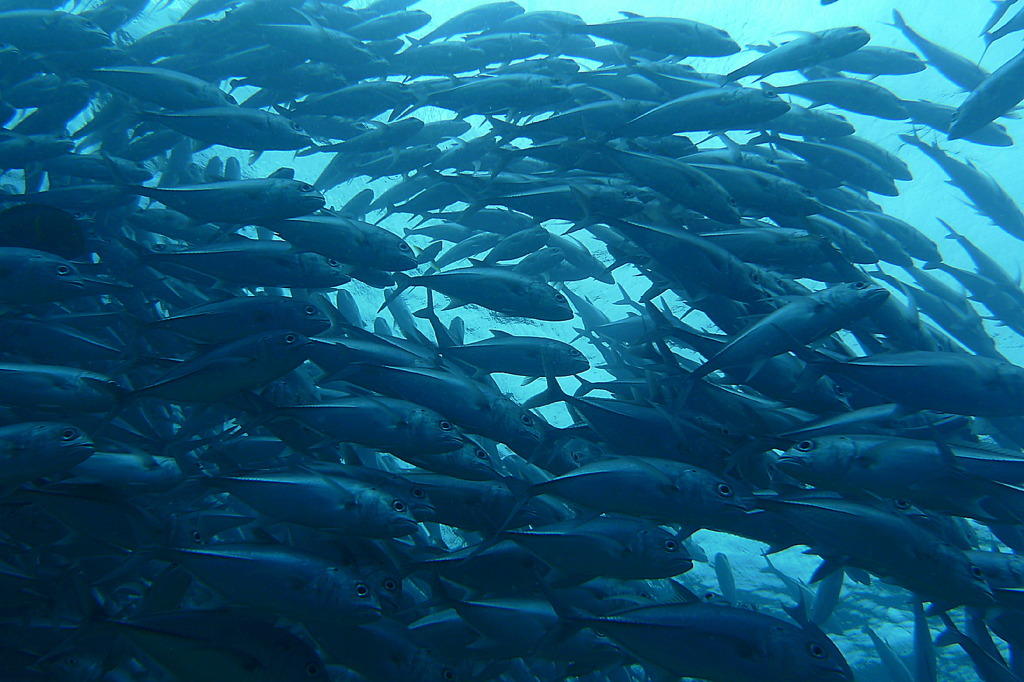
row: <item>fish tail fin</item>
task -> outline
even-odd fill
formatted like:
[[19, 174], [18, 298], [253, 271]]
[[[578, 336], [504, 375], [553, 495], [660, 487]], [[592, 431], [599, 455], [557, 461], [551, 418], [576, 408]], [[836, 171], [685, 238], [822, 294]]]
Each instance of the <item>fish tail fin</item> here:
[[386, 296], [384, 301], [378, 309], [377, 313], [381, 312], [393, 302], [408, 288], [413, 285], [413, 281], [411, 277], [400, 272], [397, 272], [393, 274], [396, 282], [396, 288]]
[[957, 627], [946, 611], [939, 613], [939, 617], [942, 621], [946, 629], [935, 638], [935, 646], [942, 648], [958, 643], [964, 636], [962, 632]]
[[[426, 303], [425, 307], [412, 313], [414, 317], [427, 320], [433, 329], [437, 345], [439, 349], [444, 350], [461, 344], [453, 330], [445, 326], [436, 315], [433, 294], [433, 290], [428, 288], [426, 295]], [[453, 326], [457, 323], [453, 319]], [[457, 320], [461, 318], [454, 318]]]
[[885, 24], [896, 28], [902, 31], [910, 29], [906, 23], [901, 14], [898, 10], [894, 9], [893, 12], [893, 19], [892, 23], [887, 23]]
[[558, 402], [563, 402], [568, 400], [570, 396], [564, 392], [554, 375], [546, 367], [546, 376], [547, 386], [545, 390], [526, 400], [523, 404], [524, 409], [532, 409], [552, 404]]
[[471, 553], [466, 557], [465, 561], [471, 560], [484, 551], [498, 544], [504, 537], [505, 531], [509, 529], [516, 517], [533, 496], [532, 485], [517, 478], [511, 477], [503, 477], [501, 481], [513, 495], [514, 501], [509, 511], [495, 531], [481, 541]]
[[443, 241], [438, 240], [419, 250], [418, 254], [416, 256], [417, 263], [421, 264], [432, 263], [439, 254], [443, 247]]
[[951, 239], [958, 240], [964, 237], [959, 233], [950, 225], [941, 218], [937, 218], [938, 222], [940, 222], [947, 231], [948, 233], [946, 236], [947, 239]]
[[985, 44], [985, 46], [978, 60], [979, 65], [984, 58], [988, 50], [991, 46], [1000, 36], [995, 35], [991, 33], [986, 32], [981, 36]]
[[497, 118], [488, 114], [485, 118], [492, 128], [499, 136], [496, 147], [501, 147], [519, 136], [519, 127], [515, 124]]

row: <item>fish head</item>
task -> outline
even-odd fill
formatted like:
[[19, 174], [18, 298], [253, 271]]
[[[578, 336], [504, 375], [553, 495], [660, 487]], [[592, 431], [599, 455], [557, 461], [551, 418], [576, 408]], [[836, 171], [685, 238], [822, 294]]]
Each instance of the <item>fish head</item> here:
[[304, 271], [306, 275], [331, 284], [322, 283], [317, 286], [328, 287], [339, 286], [351, 280], [350, 274], [355, 269], [351, 266], [334, 259], [310, 252], [305, 252], [298, 255]]
[[532, 454], [541, 444], [544, 438], [546, 423], [538, 417], [507, 397], [502, 396], [491, 401], [491, 407], [496, 420], [496, 425], [503, 435], [500, 440], [510, 447], [514, 452], [530, 459], [526, 453]]
[[745, 485], [739, 482], [696, 467], [688, 467], [677, 474], [672, 476], [674, 495], [690, 499], [689, 505], [699, 514], [705, 514], [711, 517], [722, 516], [731, 517], [744, 514], [751, 509], [750, 495]]
[[700, 24], [695, 26], [696, 30], [702, 42], [701, 52], [703, 56], [707, 56], [724, 57], [739, 53], [741, 50], [740, 46], [734, 41], [726, 30], [707, 24]]
[[939, 546], [938, 562], [943, 568], [937, 577], [941, 580], [942, 591], [936, 590], [935, 597], [941, 597], [947, 594], [958, 603], [985, 608], [996, 604], [998, 592], [994, 592], [984, 567], [969, 558], [964, 552], [942, 542]]
[[759, 89], [749, 88], [739, 89], [736, 93], [741, 101], [748, 106], [762, 112], [763, 116], [768, 120], [781, 116], [790, 110], [790, 104], [781, 98], [776, 90], [770, 87], [763, 87]]
[[416, 409], [403, 416], [402, 423], [409, 438], [409, 447], [414, 448], [417, 452], [429, 454], [440, 454], [454, 451], [462, 447], [464, 442], [460, 432], [451, 421], [431, 410], [421, 409]]
[[279, 330], [265, 333], [259, 337], [257, 342], [259, 355], [270, 360], [278, 361], [287, 357], [293, 359], [298, 358], [307, 359], [309, 347], [313, 344], [312, 340], [303, 334], [290, 330]]
[[852, 315], [860, 315], [867, 314], [884, 303], [890, 297], [889, 289], [862, 280], [858, 281], [843, 283], [830, 288], [827, 292], [827, 297], [831, 305], [849, 312]]
[[853, 682], [854, 676], [848, 663], [840, 650], [820, 629], [812, 625], [807, 625], [795, 634], [788, 628], [780, 628], [773, 630], [766, 647], [765, 653], [768, 665], [775, 674], [770, 676], [774, 679], [807, 680], [814, 680], [818, 682]]
[[855, 465], [866, 466], [870, 464], [866, 459], [867, 453], [860, 452], [855, 443], [849, 437], [841, 435], [829, 436], [825, 435], [802, 440], [795, 444], [778, 457], [773, 466], [778, 470], [793, 477], [802, 482], [817, 485], [825, 485], [839, 481]]
[[589, 361], [584, 353], [573, 346], [561, 343], [552, 342], [545, 346], [542, 352], [542, 357], [546, 363], [549, 363], [552, 369], [560, 374], [577, 374], [591, 369]]
[[45, 433], [44, 438], [55, 446], [63, 458], [80, 462], [94, 452], [94, 444], [91, 438], [83, 431], [77, 427], [69, 424], [53, 423], [42, 426]]
[[31, 291], [26, 292], [26, 302], [47, 302], [73, 296], [84, 291], [87, 285], [84, 277], [73, 263], [61, 257], [46, 252], [24, 249], [24, 251], [31, 254], [18, 270], [31, 282]]
[[[307, 336], [312, 336], [325, 332], [331, 328], [332, 322], [323, 308], [312, 302], [307, 302], [295, 311], [297, 316], [292, 322], [297, 331]], [[310, 340], [311, 345], [314, 340]]]
[[638, 557], [642, 557], [646, 564], [663, 568], [667, 572], [672, 572], [676, 575], [689, 571], [693, 566], [693, 562], [681, 541], [672, 534], [659, 527], [653, 527], [637, 533], [629, 544], [629, 551]]
[[820, 33], [821, 37], [826, 39], [840, 51], [852, 52], [867, 44], [870, 40], [870, 34], [862, 28], [857, 26], [848, 26], [829, 29]]
[[[994, 380], [991, 382], [994, 387], [1012, 394], [1017, 397], [1016, 403], [1024, 399], [1024, 368], [1010, 363], [1000, 361], [995, 366]], [[1014, 414], [1022, 410], [1017, 409]]]
[[320, 191], [311, 184], [293, 179], [279, 178], [268, 187], [267, 192], [273, 195], [283, 203], [290, 207], [295, 216], [308, 215], [324, 207], [326, 203], [326, 199]]
[[375, 254], [374, 266], [387, 271], [403, 271], [416, 268], [420, 264], [416, 253], [408, 243], [394, 235], [389, 234]]
[[100, 26], [91, 20], [81, 15], [68, 13], [62, 15], [54, 21], [53, 33], [68, 40], [70, 44], [66, 43], [60, 46], [62, 50], [80, 49], [84, 50], [111, 46], [111, 39], [108, 33]]
[[364, 521], [364, 534], [368, 537], [401, 537], [410, 535], [416, 532], [418, 528], [418, 524], [409, 505], [402, 497], [377, 490], [369, 490], [359, 496], [360, 512]]
[[314, 576], [304, 589], [316, 594], [326, 606], [334, 607], [331, 612], [345, 614], [346, 621], [342, 624], [356, 626], [373, 622], [380, 619], [382, 612], [381, 604], [371, 584], [359, 575], [335, 566], [328, 566]]
[[528, 285], [527, 296], [533, 310], [533, 316], [537, 319], [553, 321], [565, 321], [573, 319], [574, 314], [568, 301], [564, 295], [545, 283], [537, 281]]
[[130, 391], [124, 387], [111, 377], [93, 373], [81, 375], [80, 380], [89, 405], [95, 405], [97, 409], [105, 410], [113, 408], [116, 404], [128, 396]]

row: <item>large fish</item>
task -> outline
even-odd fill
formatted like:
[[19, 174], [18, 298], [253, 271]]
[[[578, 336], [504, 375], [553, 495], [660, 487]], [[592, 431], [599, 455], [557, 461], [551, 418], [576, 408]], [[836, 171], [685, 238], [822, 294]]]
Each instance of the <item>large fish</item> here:
[[763, 680], [791, 681], [800, 680], [853, 680], [852, 671], [839, 650], [823, 633], [812, 626], [801, 628], [768, 615], [722, 605], [693, 603], [689, 604], [665, 604], [634, 609], [615, 615], [595, 618], [583, 617], [581, 621], [601, 630], [646, 662], [679, 676], [740, 682]]

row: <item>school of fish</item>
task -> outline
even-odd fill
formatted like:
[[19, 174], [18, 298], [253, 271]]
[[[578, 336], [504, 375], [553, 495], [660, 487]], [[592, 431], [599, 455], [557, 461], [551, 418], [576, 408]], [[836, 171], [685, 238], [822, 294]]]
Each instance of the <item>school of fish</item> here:
[[[7, 681], [671, 682], [1024, 681], [1024, 373], [991, 331], [1024, 338], [1024, 289], [992, 253], [946, 219], [939, 232], [887, 214], [871, 195], [894, 198], [913, 177], [903, 155], [937, 165], [987, 228], [1024, 241], [1024, 212], [991, 175], [948, 150], [948, 143], [1011, 148], [1024, 88], [1024, 50], [992, 72], [913, 30], [911, 10], [892, 10], [903, 45], [879, 46], [862, 26], [837, 27], [743, 48], [724, 29], [683, 18], [633, 14], [595, 24], [560, 9], [529, 11], [512, 0], [475, 5], [442, 21], [430, 17], [430, 0], [199, 0], [187, 7], [140, 0], [0, 0], [0, 679]], [[1002, 0], [981, 32], [984, 46], [1021, 39], [1024, 9]], [[900, 86], [929, 68], [964, 92], [954, 103], [914, 99]], [[854, 125], [879, 120], [900, 134], [898, 151], [858, 135]], [[910, 655], [882, 636], [894, 618], [913, 631]], [[718, 538], [747, 542], [755, 555], [704, 551]], [[968, 255], [972, 268], [947, 264], [951, 252]], [[795, 576], [792, 549], [813, 572]], [[265, 173], [267, 158], [289, 164]]]

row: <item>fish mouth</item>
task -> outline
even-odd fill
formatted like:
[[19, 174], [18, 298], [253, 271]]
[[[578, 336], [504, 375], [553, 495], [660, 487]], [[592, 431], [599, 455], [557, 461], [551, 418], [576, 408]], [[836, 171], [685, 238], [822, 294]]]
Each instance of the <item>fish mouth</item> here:
[[886, 301], [890, 295], [889, 291], [880, 288], [869, 293], [866, 297], [866, 299], [869, 304], [880, 304]]
[[309, 196], [303, 198], [299, 206], [304, 209], [308, 209], [308, 213], [311, 213], [322, 208], [326, 205], [326, 199], [322, 196]]
[[850, 670], [837, 666], [833, 667], [819, 667], [815, 670], [819, 673], [816, 679], [824, 681], [845, 682], [852, 682], [854, 678]]
[[400, 256], [388, 264], [388, 270], [404, 271], [417, 268], [420, 264], [415, 259], [410, 257], [408, 258]]
[[460, 438], [448, 437], [446, 436], [441, 438], [438, 444], [441, 447], [445, 448], [441, 454], [449, 452], [452, 452], [461, 448], [465, 445], [465, 441]]
[[783, 454], [778, 457], [773, 464], [782, 471], [788, 472], [801, 471], [805, 466], [805, 458], [799, 456]]
[[436, 509], [433, 505], [426, 503], [417, 503], [410, 506], [410, 511], [416, 520], [417, 525], [419, 521], [427, 520], [428, 521], [436, 518]]
[[414, 534], [419, 529], [419, 521], [400, 519], [391, 524], [391, 533], [398, 537]]
[[63, 446], [62, 451], [65, 453], [69, 453], [73, 455], [78, 455], [87, 452], [90, 456], [95, 452], [95, 448], [93, 442], [76, 442], [74, 443], [68, 443]]
[[361, 605], [353, 609], [351, 624], [357, 626], [376, 622], [382, 618], [383, 612], [381, 606]]

